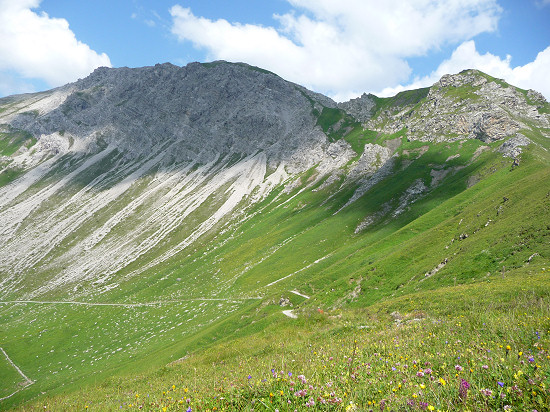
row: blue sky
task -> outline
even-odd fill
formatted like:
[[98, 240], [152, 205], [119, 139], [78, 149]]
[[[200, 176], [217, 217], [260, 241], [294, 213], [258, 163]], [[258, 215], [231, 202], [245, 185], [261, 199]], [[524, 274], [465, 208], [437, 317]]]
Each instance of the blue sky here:
[[247, 62], [273, 71], [281, 76], [339, 100], [346, 100], [365, 92], [389, 96], [403, 89], [432, 85], [442, 74], [457, 72], [466, 68], [477, 68], [524, 88], [534, 88], [550, 99], [550, 0], [372, 0], [88, 0], [0, 0], [0, 96], [48, 89], [84, 77], [98, 66], [135, 67], [167, 62], [183, 65], [193, 61], [209, 61], [218, 59]]

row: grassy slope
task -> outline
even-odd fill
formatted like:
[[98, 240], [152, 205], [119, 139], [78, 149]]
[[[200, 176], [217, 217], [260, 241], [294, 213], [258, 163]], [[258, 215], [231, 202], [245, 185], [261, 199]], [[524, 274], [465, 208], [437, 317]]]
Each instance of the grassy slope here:
[[[533, 253], [539, 272], [530, 282], [541, 281], [536, 293], [546, 294], [542, 265], [548, 263], [548, 219], [550, 204], [546, 183], [550, 168], [530, 151], [525, 154], [520, 167], [512, 170], [509, 162], [496, 154], [486, 153], [469, 165], [468, 158], [475, 151], [475, 147], [465, 147], [463, 163], [466, 167], [448, 175], [445, 184], [429, 193], [396, 219], [384, 219], [360, 234], [353, 233], [358, 223], [381, 204], [394, 201], [415, 179], [422, 178], [428, 183], [432, 165], [447, 157], [447, 145], [435, 145], [406, 169], [376, 186], [364, 197], [348, 208], [334, 215], [353, 192], [343, 191], [327, 200], [327, 192], [307, 190], [299, 195], [274, 193], [255, 209], [258, 214], [227, 232], [203, 240], [203, 246], [169, 262], [113, 292], [106, 300], [146, 301], [180, 299], [181, 303], [129, 309], [105, 307], [90, 308], [54, 306], [46, 307], [6, 307], [2, 312], [4, 324], [9, 325], [11, 337], [6, 337], [4, 347], [16, 362], [36, 383], [8, 401], [14, 404], [39, 391], [72, 393], [80, 385], [104, 381], [107, 376], [131, 376], [130, 381], [152, 378], [132, 378], [147, 364], [153, 369], [200, 349], [239, 336], [261, 348], [263, 342], [276, 341], [286, 333], [309, 330], [313, 325], [302, 316], [297, 322], [284, 318], [277, 303], [281, 296], [288, 298], [309, 316], [318, 308], [342, 314], [352, 326], [364, 310], [387, 313], [396, 309], [404, 312], [423, 311], [436, 318], [444, 311], [447, 292], [487, 288], [487, 281], [499, 281], [504, 266], [506, 276], [521, 277], [529, 268], [525, 263]], [[202, 303], [201, 307], [189, 298], [208, 295], [208, 277], [223, 269], [223, 279], [235, 278], [218, 296], [228, 297], [263, 294], [263, 300]], [[102, 403], [105, 393], [94, 390], [51, 400], [53, 408], [72, 402]], [[116, 378], [101, 386], [113, 401], [108, 407], [116, 408], [129, 399], [111, 393], [121, 381]], [[309, 338], [318, 346], [329, 345], [331, 333], [320, 328]], [[173, 377], [158, 371], [152, 372], [159, 388], [174, 381]], [[438, 273], [424, 280], [424, 275], [446, 258], [449, 262]], [[423, 301], [438, 295], [433, 314], [431, 304], [411, 305], [410, 299]], [[471, 175], [484, 176], [480, 182], [468, 189], [466, 183]], [[290, 293], [292, 289], [314, 296], [309, 301]], [[460, 295], [455, 304], [467, 307], [469, 295]], [[188, 291], [178, 277], [193, 280]], [[504, 295], [503, 304], [515, 305], [511, 295]], [[210, 352], [198, 352], [191, 360], [222, 349], [218, 347]], [[267, 284], [290, 274], [294, 275], [272, 286]], [[483, 293], [474, 307], [485, 307]], [[495, 295], [500, 288], [490, 286], [486, 293]], [[28, 347], [44, 361], [28, 356]], [[313, 316], [315, 322], [326, 323], [326, 317]], [[208, 383], [208, 378], [199, 374], [196, 381]], [[346, 295], [359, 287], [358, 296]], [[209, 392], [197, 383], [199, 393]], [[29, 330], [28, 321], [38, 318]], [[326, 258], [308, 268], [309, 264], [321, 258]], [[370, 307], [377, 302], [387, 302], [381, 306]], [[458, 240], [464, 232], [469, 238]], [[147, 392], [137, 385], [135, 391]]]
[[[93, 388], [86, 388], [69, 396], [47, 398], [27, 406], [28, 410], [46, 408], [54, 410], [93, 408], [99, 410], [132, 410], [140, 408], [155, 410], [186, 410], [189, 406], [194, 410], [237, 410], [254, 405], [257, 410], [299, 410], [313, 397], [319, 410], [352, 409], [351, 404], [365, 410], [385, 403], [390, 408], [417, 410], [430, 406], [439, 409], [495, 410], [510, 404], [522, 411], [532, 407], [544, 408], [550, 399], [547, 389], [550, 384], [550, 311], [546, 300], [550, 291], [550, 278], [538, 264], [472, 284], [440, 288], [436, 292], [424, 291], [354, 310], [347, 309], [321, 313], [311, 308], [304, 308], [299, 319], [290, 320], [277, 313], [268, 314], [265, 327], [259, 330], [250, 326], [245, 337], [228, 339], [161, 369], [144, 374], [114, 377]], [[459, 395], [460, 379], [466, 380], [470, 386], [465, 397]], [[308, 392], [305, 398], [295, 394], [302, 388]], [[301, 381], [298, 375], [303, 375], [307, 383]]]

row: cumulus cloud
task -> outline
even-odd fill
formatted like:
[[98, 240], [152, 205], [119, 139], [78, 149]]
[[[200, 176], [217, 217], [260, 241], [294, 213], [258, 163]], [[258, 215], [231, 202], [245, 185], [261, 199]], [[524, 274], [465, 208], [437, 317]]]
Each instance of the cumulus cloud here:
[[172, 7], [170, 11], [173, 20], [172, 31], [180, 41], [189, 41], [197, 48], [206, 50], [209, 59], [221, 59], [233, 61], [242, 61], [269, 69], [288, 79], [341, 99], [356, 95], [366, 90], [378, 90], [382, 85], [404, 83], [410, 78], [411, 70], [406, 59], [415, 56], [420, 56], [450, 44], [457, 44], [471, 38], [480, 33], [495, 31], [501, 11], [496, 0], [419, 0], [412, 2], [404, 2], [400, 0], [286, 0], [294, 7], [290, 13], [274, 16], [279, 26], [273, 27], [235, 23], [223, 19], [213, 20], [194, 15], [190, 9], [177, 5]]
[[98, 66], [112, 66], [109, 58], [105, 53], [99, 54], [93, 50], [87, 45], [77, 40], [74, 33], [70, 30], [68, 22], [64, 19], [52, 18], [45, 13], [37, 13], [32, 10], [38, 7], [41, 0], [0, 0], [0, 74], [5, 79], [8, 72], [14, 73], [23, 78], [43, 80], [51, 86], [58, 86], [85, 76]]
[[505, 59], [490, 53], [481, 54], [477, 51], [475, 41], [471, 40], [463, 43], [455, 49], [450, 58], [442, 62], [430, 75], [416, 79], [410, 84], [393, 88], [387, 88], [380, 92], [380, 96], [391, 96], [403, 90], [430, 86], [446, 74], [457, 73], [465, 69], [478, 69], [494, 77], [501, 78], [513, 85], [526, 89], [534, 89], [542, 93], [550, 101], [550, 78], [547, 73], [550, 66], [550, 46], [539, 53], [534, 61], [522, 66], [512, 67], [512, 56], [508, 55]]

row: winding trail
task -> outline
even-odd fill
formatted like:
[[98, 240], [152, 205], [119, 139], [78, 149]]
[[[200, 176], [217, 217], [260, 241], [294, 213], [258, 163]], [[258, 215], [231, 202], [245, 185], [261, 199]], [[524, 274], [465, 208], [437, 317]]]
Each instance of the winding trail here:
[[35, 383], [36, 382], [32, 380], [25, 375], [21, 370], [9, 357], [5, 351], [1, 346], [0, 348], [0, 352], [1, 350], [7, 360], [19, 374], [23, 377], [24, 381], [24, 385], [22, 387], [11, 394], [2, 398], [0, 398], [0, 401], [2, 401], [9, 398], [13, 396], [17, 393], [23, 390], [29, 386]]
[[326, 259], [332, 256], [333, 253], [329, 253], [329, 254], [325, 256], [320, 258], [308, 265], [298, 270], [287, 275], [268, 284], [264, 287], [269, 287], [296, 274], [308, 269]]
[[157, 301], [142, 303], [96, 303], [90, 302], [68, 301], [48, 301], [24, 300], [0, 301], [0, 304], [17, 304], [21, 303], [40, 304], [63, 304], [89, 306], [107, 306], [130, 307], [136, 307], [153, 306], [176, 303], [183, 303], [191, 301], [230, 301], [253, 300], [258, 300], [263, 298], [261, 297], [239, 297], [237, 298], [190, 298], [182, 300]]

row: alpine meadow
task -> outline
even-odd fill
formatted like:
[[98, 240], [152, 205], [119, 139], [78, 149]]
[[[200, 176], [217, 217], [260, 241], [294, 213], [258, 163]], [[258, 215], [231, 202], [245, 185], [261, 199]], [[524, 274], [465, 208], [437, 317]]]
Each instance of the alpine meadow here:
[[303, 411], [548, 410], [550, 401], [550, 104], [537, 91], [521, 89], [474, 69], [444, 76], [430, 87], [381, 98], [368, 93], [342, 104], [283, 79], [272, 72], [242, 63], [214, 62], [176, 66], [168, 63], [139, 68], [98, 68], [86, 78], [49, 91], [0, 97], [0, 410]]

